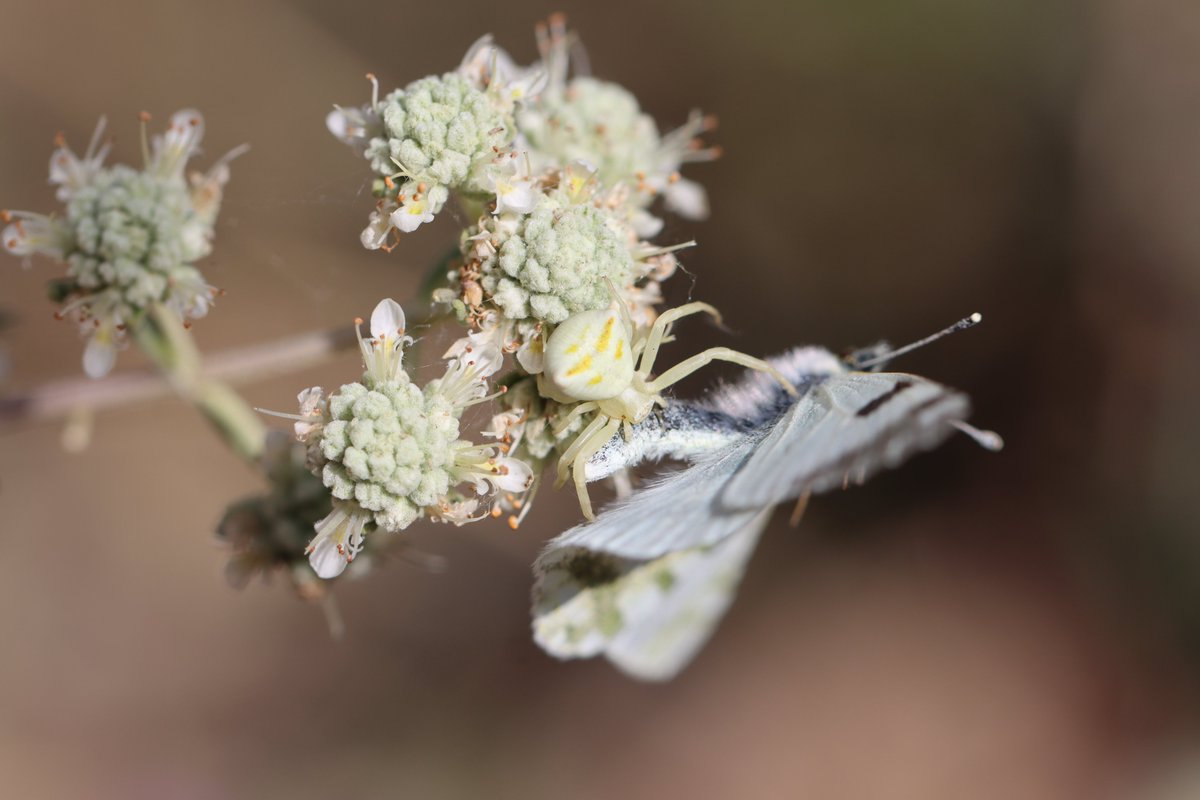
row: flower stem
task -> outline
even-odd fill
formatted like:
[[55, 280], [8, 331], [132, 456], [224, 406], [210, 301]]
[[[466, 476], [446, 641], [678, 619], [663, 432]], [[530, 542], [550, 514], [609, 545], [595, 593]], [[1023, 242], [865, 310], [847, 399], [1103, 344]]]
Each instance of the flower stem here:
[[201, 369], [202, 361], [191, 335], [174, 312], [162, 305], [155, 305], [148, 310], [146, 316], [132, 329], [133, 337], [143, 351], [152, 359], [162, 375], [179, 396], [193, 405], [207, 417], [230, 448], [245, 460], [255, 464], [262, 454], [265, 443], [266, 430], [260, 418], [240, 396], [224, 383], [205, 376]]

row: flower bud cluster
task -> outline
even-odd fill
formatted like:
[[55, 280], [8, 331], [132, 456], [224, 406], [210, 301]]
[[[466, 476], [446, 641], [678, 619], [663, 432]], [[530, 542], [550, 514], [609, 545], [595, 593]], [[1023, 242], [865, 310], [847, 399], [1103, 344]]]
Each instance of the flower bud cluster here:
[[58, 300], [66, 301], [59, 314], [75, 317], [89, 341], [83, 357], [86, 373], [99, 378], [111, 369], [128, 327], [137, 325], [146, 311], [157, 304], [165, 305], [186, 321], [205, 316], [216, 293], [192, 263], [208, 255], [224, 184], [229, 178], [228, 161], [242, 151], [238, 149], [219, 161], [208, 173], [185, 177], [186, 162], [197, 149], [203, 133], [203, 120], [197, 111], [187, 109], [174, 115], [167, 133], [154, 138], [141, 171], [122, 165], [103, 167], [108, 146], [99, 146], [104, 124], [102, 120], [84, 157], [76, 156], [61, 138], [51, 161], [50, 178], [66, 208], [62, 216], [49, 216], [20, 211], [3, 212], [9, 224], [0, 236], [4, 248], [15, 255], [44, 254], [66, 263], [66, 277], [53, 285]]
[[[425, 516], [457, 524], [474, 521], [479, 499], [500, 491], [524, 492], [533, 480], [529, 468], [494, 445], [477, 445], [460, 438], [459, 419], [466, 408], [486, 399], [487, 378], [500, 368], [503, 356], [494, 348], [470, 349], [450, 359], [444, 375], [419, 388], [403, 370], [404, 314], [393, 300], [383, 300], [371, 317], [372, 338], [359, 340], [366, 370], [360, 382], [346, 384], [327, 399], [318, 387], [300, 393], [301, 413], [294, 416], [297, 438], [307, 445], [308, 465], [335, 497], [333, 511], [316, 525], [317, 534], [308, 547], [312, 566], [321, 577], [335, 577], [360, 553], [370, 528], [396, 532]], [[466, 484], [475, 496], [461, 490]]]

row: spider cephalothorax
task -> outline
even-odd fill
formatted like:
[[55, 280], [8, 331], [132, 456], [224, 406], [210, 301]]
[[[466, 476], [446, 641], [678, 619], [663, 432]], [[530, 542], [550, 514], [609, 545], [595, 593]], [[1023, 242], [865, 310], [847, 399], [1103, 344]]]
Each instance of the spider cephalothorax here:
[[690, 357], [654, 378], [651, 373], [659, 348], [666, 341], [671, 323], [683, 317], [704, 312], [719, 320], [718, 310], [703, 302], [693, 302], [663, 312], [649, 329], [637, 330], [624, 303], [616, 301], [616, 308], [580, 312], [563, 321], [546, 341], [544, 371], [538, 380], [542, 394], [564, 403], [575, 403], [560, 430], [582, 415], [595, 412], [594, 418], [560, 455], [557, 470], [557, 484], [564, 483], [569, 473], [573, 474], [582, 511], [588, 519], [594, 518], [586, 486], [585, 466], [589, 458], [625, 426], [627, 436], [631, 425], [645, 419], [657, 405], [665, 405], [662, 391], [712, 361], [727, 361], [769, 373], [794, 394], [795, 390], [785, 377], [767, 362], [724, 347], [711, 348]]

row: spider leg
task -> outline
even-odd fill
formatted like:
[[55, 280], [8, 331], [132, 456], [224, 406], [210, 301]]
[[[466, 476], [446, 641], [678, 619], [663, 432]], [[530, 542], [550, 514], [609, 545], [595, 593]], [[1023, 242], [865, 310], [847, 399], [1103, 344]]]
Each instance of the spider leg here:
[[[557, 464], [555, 488], [561, 487], [565, 482], [569, 471], [578, 453], [589, 444], [591, 438], [612, 419], [602, 414], [596, 417], [572, 442], [560, 456]], [[604, 439], [601, 444], [608, 440]]]
[[577, 418], [599, 407], [595, 401], [588, 401], [577, 405], [554, 428], [554, 434], [557, 436], [567, 429]]
[[617, 291], [616, 286], [610, 278], [605, 278], [611, 295], [616, 303], [624, 325], [631, 338], [633, 333], [636, 329], [628, 306]]
[[601, 431], [593, 435], [592, 440], [581, 448], [572, 463], [573, 477], [583, 515], [589, 521], [594, 520], [595, 516], [592, 509], [586, 482], [586, 462], [615, 435], [621, 424], [619, 419], [611, 418]]
[[703, 302], [692, 302], [663, 312], [653, 324], [644, 343], [638, 369], [641, 373], [649, 373], [653, 366], [659, 348], [663, 343], [668, 332], [669, 326], [675, 321], [683, 317], [698, 313], [709, 313], [719, 324], [722, 317], [715, 307]]
[[749, 355], [723, 347], [714, 347], [694, 355], [671, 368], [647, 384], [647, 389], [652, 393], [656, 394], [713, 361], [725, 361], [768, 373], [778, 381], [793, 397], [798, 395], [794, 386], [776, 369], [767, 362]]

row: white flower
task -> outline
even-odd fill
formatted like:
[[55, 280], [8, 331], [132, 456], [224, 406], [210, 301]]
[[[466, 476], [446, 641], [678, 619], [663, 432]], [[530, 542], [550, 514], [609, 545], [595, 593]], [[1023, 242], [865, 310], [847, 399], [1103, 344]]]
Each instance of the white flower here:
[[472, 446], [463, 449], [455, 458], [455, 476], [461, 481], [470, 482], [478, 494], [482, 496], [503, 492], [519, 494], [528, 490], [532, 484], [534, 476], [530, 467], [521, 460], [504, 455], [498, 455], [494, 446]]
[[300, 407], [300, 414], [302, 418], [296, 420], [293, 427], [296, 439], [303, 443], [307, 444], [313, 433], [319, 431], [323, 423], [322, 418], [325, 412], [325, 401], [322, 387], [311, 387], [300, 392], [297, 397]]
[[405, 233], [410, 233], [414, 231], [422, 224], [434, 221], [434, 214], [426, 195], [418, 194], [406, 197], [404, 202], [390, 214], [389, 222], [392, 226]]
[[365, 147], [373, 137], [381, 135], [383, 127], [381, 118], [371, 105], [354, 108], [336, 107], [326, 116], [326, 124], [329, 131], [342, 142], [359, 150]]
[[199, 221], [207, 228], [210, 236], [212, 226], [215, 222], [223, 195], [223, 188], [230, 178], [229, 163], [249, 151], [249, 145], [244, 144], [232, 149], [211, 166], [206, 172], [194, 172], [189, 175], [189, 181], [192, 187], [191, 194], [193, 208]]
[[99, 145], [107, 121], [101, 116], [87, 150], [82, 158], [77, 157], [67, 145], [63, 136], [56, 137], [57, 148], [51, 156], [49, 182], [59, 187], [56, 192], [56, 199], [66, 203], [78, 189], [88, 184], [100, 169], [110, 148], [110, 143]]
[[400, 304], [389, 298], [381, 301], [372, 312], [370, 324], [372, 338], [364, 340], [358, 327], [362, 321], [356, 319], [356, 333], [367, 371], [377, 383], [396, 380], [402, 371], [402, 352], [404, 346], [413, 340], [405, 335], [405, 316]]
[[66, 251], [72, 247], [72, 235], [69, 225], [62, 220], [36, 213], [21, 211], [1, 211], [0, 220], [9, 223], [0, 234], [0, 242], [6, 251], [14, 255], [23, 257], [23, 266], [28, 267], [31, 263], [30, 256], [36, 253], [60, 260], [64, 258]]
[[117, 327], [110, 323], [103, 323], [96, 329], [89, 339], [85, 347], [83, 357], [83, 367], [86, 375], [94, 379], [102, 378], [110, 372], [115, 363], [117, 351], [124, 343], [124, 337], [119, 335]]
[[445, 503], [430, 510], [430, 519], [435, 522], [451, 523], [457, 527], [486, 518], [489, 514], [485, 511], [476, 515], [476, 511], [480, 505], [477, 498], [470, 498], [460, 501]]
[[159, 177], [182, 177], [186, 163], [199, 149], [199, 145], [204, 133], [204, 123], [202, 115], [194, 109], [184, 109], [172, 115], [170, 125], [165, 133], [154, 137], [151, 156], [147, 169]]
[[489, 91], [499, 100], [502, 106], [507, 107], [536, 98], [547, 86], [549, 77], [545, 69], [537, 64], [529, 68], [521, 68], [505, 50], [494, 44], [490, 34], [480, 38], [469, 48], [456, 72], [477, 88]]
[[316, 534], [306, 549], [312, 568], [320, 578], [330, 579], [339, 576], [361, 551], [364, 543], [364, 527], [370, 520], [370, 516], [363, 513], [352, 504], [334, 501], [333, 511], [315, 525]]
[[500, 163], [489, 170], [491, 189], [496, 195], [496, 207], [492, 214], [497, 215], [511, 212], [521, 214], [526, 214], [532, 211], [538, 202], [539, 194], [536, 189], [536, 181], [528, 175], [522, 175], [514, 153], [509, 157], [502, 158]]
[[390, 232], [393, 227], [390, 218], [394, 204], [386, 204], [371, 212], [369, 219], [369, 223], [360, 236], [360, 240], [364, 248], [372, 250], [379, 249], [384, 245]]

